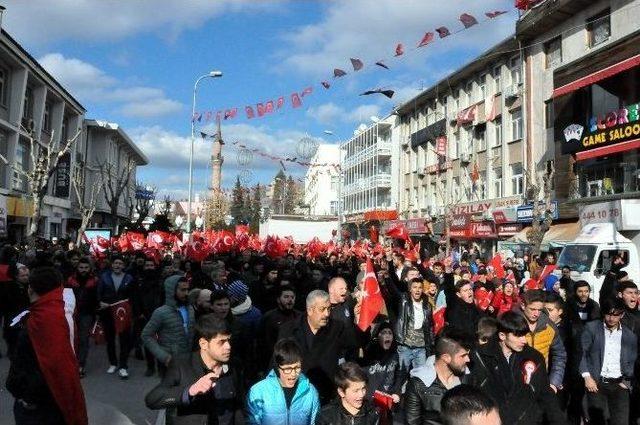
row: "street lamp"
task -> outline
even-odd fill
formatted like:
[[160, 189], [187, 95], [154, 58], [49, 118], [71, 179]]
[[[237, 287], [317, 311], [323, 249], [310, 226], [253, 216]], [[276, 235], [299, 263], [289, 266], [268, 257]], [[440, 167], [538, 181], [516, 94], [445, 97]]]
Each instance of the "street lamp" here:
[[215, 78], [222, 77], [222, 72], [218, 70], [213, 70], [207, 74], [200, 76], [195, 82], [193, 90], [191, 133], [191, 140], [189, 164], [188, 198], [187, 215], [187, 234], [190, 238], [191, 230], [192, 195], [193, 187], [193, 158], [194, 152], [195, 130], [195, 116], [196, 98], [197, 88], [200, 81], [206, 78]]

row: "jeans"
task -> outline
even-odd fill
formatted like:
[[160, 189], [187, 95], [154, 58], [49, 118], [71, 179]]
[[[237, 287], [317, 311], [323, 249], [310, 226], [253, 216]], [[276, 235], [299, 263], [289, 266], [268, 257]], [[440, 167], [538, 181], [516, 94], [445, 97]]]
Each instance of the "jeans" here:
[[95, 314], [79, 314], [77, 320], [78, 347], [77, 358], [80, 367], [84, 368], [86, 364], [89, 348], [91, 331], [95, 322]]
[[598, 393], [593, 393], [587, 392], [587, 396], [588, 410], [590, 418], [590, 423], [597, 424], [620, 425], [627, 425], [629, 421], [630, 395], [629, 389], [622, 388], [619, 383], [608, 383], [598, 382]]
[[131, 329], [126, 330], [118, 335], [119, 343], [119, 362], [116, 353], [116, 338], [115, 325], [110, 311], [108, 309], [101, 311], [101, 322], [103, 326], [107, 345], [107, 352], [110, 364], [124, 369], [128, 369], [128, 357], [132, 347], [132, 334]]
[[424, 365], [426, 362], [426, 348], [414, 348], [402, 345], [398, 345], [398, 351], [400, 366], [408, 371], [414, 368]]

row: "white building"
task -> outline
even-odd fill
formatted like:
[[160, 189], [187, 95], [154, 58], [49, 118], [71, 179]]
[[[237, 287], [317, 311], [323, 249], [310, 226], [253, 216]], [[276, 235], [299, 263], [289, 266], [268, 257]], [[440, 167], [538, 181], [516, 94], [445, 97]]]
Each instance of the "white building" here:
[[329, 215], [334, 216], [339, 213], [338, 203], [340, 171], [340, 146], [333, 144], [320, 144], [316, 153], [310, 161], [311, 165], [308, 169], [304, 179], [304, 202], [308, 209], [309, 214], [315, 216], [325, 216]]
[[[345, 142], [341, 147], [344, 151], [343, 169], [343, 187], [341, 192], [343, 203], [345, 223], [361, 223], [370, 219], [380, 221], [375, 217], [377, 212], [385, 213], [396, 209], [397, 180], [394, 176], [394, 168], [397, 163], [393, 164], [394, 148], [392, 132], [397, 116], [392, 115], [369, 126], [361, 125], [354, 133], [354, 137]], [[370, 218], [365, 218], [365, 214], [369, 214]]]
[[[27, 128], [32, 126], [35, 139], [45, 144], [71, 138], [81, 129], [85, 108], [26, 51], [3, 30], [0, 35], [0, 153], [8, 162], [0, 161], [0, 221], [5, 224], [5, 229], [0, 228], [0, 237], [8, 236], [10, 240], [20, 240], [26, 235], [32, 214], [32, 201], [29, 195], [27, 179], [11, 167], [27, 171], [33, 167]], [[43, 199], [41, 220], [39, 224], [39, 235], [47, 238], [67, 234], [72, 211], [72, 192], [69, 178], [76, 163], [75, 151], [61, 159], [58, 169], [50, 179], [47, 195]]]
[[[130, 163], [133, 165], [128, 179], [128, 183], [120, 196], [117, 213], [118, 219], [132, 218], [135, 201], [137, 167], [149, 164], [148, 159], [118, 124], [104, 121], [86, 119], [84, 123], [84, 137], [81, 143], [77, 145], [76, 157], [81, 165], [85, 165], [84, 174], [86, 188], [91, 188], [94, 181], [100, 177], [99, 164], [108, 164], [111, 176], [111, 186], [115, 189], [118, 181], [126, 180], [126, 170]], [[112, 216], [110, 207], [107, 202], [108, 190], [102, 190], [98, 196], [96, 210], [91, 222], [91, 227], [113, 228], [115, 230], [116, 219]], [[88, 196], [90, 191], [86, 190], [85, 195]], [[102, 182], [108, 185], [108, 180]]]

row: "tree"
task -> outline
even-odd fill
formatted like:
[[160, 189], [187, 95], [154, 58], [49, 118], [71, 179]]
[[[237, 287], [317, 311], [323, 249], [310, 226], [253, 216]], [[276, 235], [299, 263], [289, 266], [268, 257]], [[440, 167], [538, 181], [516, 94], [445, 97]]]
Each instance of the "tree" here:
[[79, 210], [81, 217], [81, 224], [76, 239], [76, 246], [80, 246], [82, 241], [82, 237], [95, 211], [99, 192], [102, 187], [102, 182], [100, 176], [95, 180], [87, 193], [86, 182], [83, 168], [78, 167], [75, 171], [71, 182], [79, 206]]
[[232, 192], [232, 199], [230, 209], [230, 213], [233, 218], [233, 224], [239, 224], [245, 221], [245, 210], [244, 189], [241, 184], [238, 176]]
[[118, 211], [121, 197], [129, 190], [130, 181], [132, 172], [135, 167], [135, 163], [130, 157], [125, 165], [119, 171], [114, 164], [103, 161], [96, 160], [98, 168], [102, 177], [105, 200], [110, 208], [110, 212], [113, 222], [113, 230], [117, 234], [119, 225], [119, 218]]
[[[78, 138], [81, 132], [79, 128], [74, 136], [64, 142], [56, 138], [52, 130], [50, 141], [46, 142], [36, 139], [32, 121], [31, 121], [28, 129], [21, 125], [21, 129], [28, 134], [29, 150], [32, 168], [31, 170], [25, 171], [15, 163], [10, 164], [13, 171], [26, 179], [28, 186], [28, 192], [32, 199], [33, 209], [31, 220], [27, 236], [30, 240], [37, 234], [42, 211], [42, 202], [48, 190], [48, 184], [51, 177], [58, 168], [61, 158], [70, 152], [72, 146]], [[5, 164], [9, 164], [8, 160], [0, 154], [0, 158]], [[67, 178], [71, 177], [67, 174]]]
[[271, 207], [272, 211], [276, 214], [284, 214], [284, 197], [285, 193], [286, 177], [283, 171], [281, 169], [274, 178], [274, 183], [272, 203]]
[[261, 203], [262, 193], [262, 188], [259, 183], [254, 187], [252, 201], [252, 214], [250, 222], [250, 231], [255, 234], [259, 234], [259, 229], [260, 223], [262, 219], [262, 207]]
[[154, 221], [150, 226], [150, 231], [157, 231], [157, 230], [170, 232], [174, 228], [170, 217], [173, 201], [169, 196], [165, 196], [163, 203], [162, 208], [159, 213], [155, 215]]
[[527, 239], [532, 247], [532, 254], [540, 254], [540, 249], [544, 236], [551, 226], [553, 218], [552, 205], [552, 199], [553, 191], [552, 189], [555, 170], [552, 163], [541, 176], [537, 176], [535, 172], [529, 172], [526, 185], [526, 197], [528, 202], [533, 203], [532, 220], [532, 224], [530, 228], [527, 232]]

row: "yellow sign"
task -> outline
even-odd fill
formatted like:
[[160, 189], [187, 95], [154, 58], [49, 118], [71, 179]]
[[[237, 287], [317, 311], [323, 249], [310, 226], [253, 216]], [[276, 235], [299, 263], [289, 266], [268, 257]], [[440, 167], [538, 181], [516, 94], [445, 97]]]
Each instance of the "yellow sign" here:
[[31, 199], [27, 199], [8, 196], [7, 199], [7, 216], [24, 217], [33, 217], [33, 203]]

